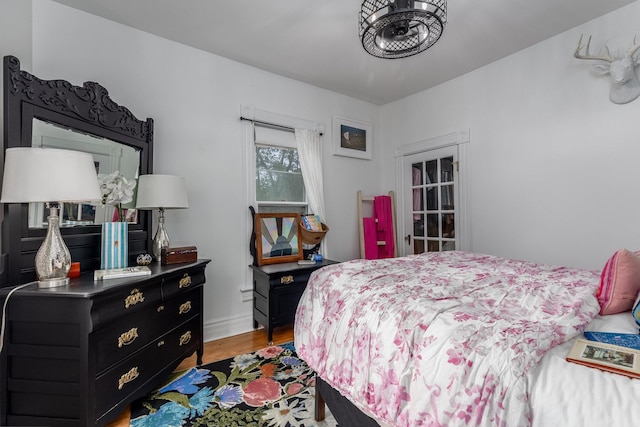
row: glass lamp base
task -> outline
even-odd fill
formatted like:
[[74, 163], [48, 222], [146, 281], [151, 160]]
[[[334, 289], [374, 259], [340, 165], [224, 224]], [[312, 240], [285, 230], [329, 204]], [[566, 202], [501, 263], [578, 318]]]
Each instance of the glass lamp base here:
[[168, 234], [165, 228], [164, 209], [160, 208], [159, 216], [158, 221], [158, 227], [155, 235], [153, 241], [153, 245], [152, 250], [154, 258], [157, 262], [161, 262], [161, 253], [162, 249], [170, 246], [170, 242]]
[[69, 283], [68, 273], [70, 269], [71, 261], [71, 257], [68, 249], [63, 240], [59, 227], [59, 221], [57, 204], [51, 203], [47, 203], [50, 210], [50, 214], [48, 218], [48, 229], [44, 240], [35, 257], [35, 271], [39, 288], [51, 288], [68, 285]]

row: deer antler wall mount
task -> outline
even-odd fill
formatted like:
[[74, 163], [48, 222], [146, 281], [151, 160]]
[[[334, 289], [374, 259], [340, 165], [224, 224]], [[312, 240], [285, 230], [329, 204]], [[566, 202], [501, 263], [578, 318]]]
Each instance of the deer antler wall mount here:
[[611, 81], [611, 85], [609, 98], [611, 102], [618, 104], [623, 104], [628, 103], [640, 96], [640, 82], [634, 68], [640, 63], [640, 55], [636, 55], [640, 50], [640, 46], [634, 37], [632, 46], [623, 54], [618, 54], [612, 55], [608, 47], [604, 46], [605, 55], [591, 55], [589, 51], [590, 47], [591, 37], [590, 35], [585, 47], [582, 42], [584, 37], [581, 34], [574, 56], [579, 59], [600, 61], [593, 66], [593, 70], [602, 75], [610, 75]]

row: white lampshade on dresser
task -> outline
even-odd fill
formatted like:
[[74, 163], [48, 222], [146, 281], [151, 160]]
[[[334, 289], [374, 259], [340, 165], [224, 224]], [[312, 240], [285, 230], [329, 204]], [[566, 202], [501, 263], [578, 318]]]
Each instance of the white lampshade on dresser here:
[[164, 209], [183, 209], [189, 207], [185, 181], [183, 177], [173, 175], [151, 174], [140, 176], [138, 182], [138, 189], [136, 207], [137, 209], [148, 210], [159, 209], [158, 227], [153, 240], [153, 255], [156, 261], [160, 261], [162, 248], [170, 247], [170, 240], [165, 227]]
[[1, 199], [0, 203], [22, 203], [41, 202], [46, 203], [50, 210], [47, 234], [35, 257], [35, 268], [39, 287], [46, 288], [61, 286], [69, 283], [68, 274], [71, 264], [70, 253], [63, 239], [59, 228], [58, 203], [98, 201], [102, 198], [92, 154], [70, 150], [28, 147], [15, 147], [6, 149]]

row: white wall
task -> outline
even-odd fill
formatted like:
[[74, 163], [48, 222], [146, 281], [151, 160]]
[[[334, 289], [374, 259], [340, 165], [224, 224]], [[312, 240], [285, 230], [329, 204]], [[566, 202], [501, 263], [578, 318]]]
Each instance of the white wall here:
[[380, 113], [384, 156], [383, 187], [395, 186], [394, 151], [397, 147], [467, 128], [471, 128], [471, 142], [468, 146], [472, 247], [475, 251], [548, 263], [600, 269], [608, 257], [618, 248], [640, 249], [640, 99], [625, 105], [615, 105], [608, 100], [609, 80], [590, 71], [594, 61], [579, 61], [573, 55], [581, 33], [593, 34], [592, 53], [606, 41], [613, 48], [627, 49], [632, 43], [640, 16], [640, 1], [434, 88], [382, 107]]
[[32, 30], [32, 9], [30, 0], [3, 0], [1, 5], [0, 22], [0, 53], [2, 57], [8, 55], [21, 56], [25, 59], [23, 61], [27, 66], [31, 66]]
[[[24, 58], [24, 62], [27, 66], [31, 67], [31, 47], [32, 43], [31, 34], [31, 14], [31, 1], [17, 0], [4, 0], [0, 5], [0, 57], [3, 58], [7, 55], [11, 55]], [[4, 111], [4, 103], [0, 101], [0, 135], [4, 135], [4, 125], [3, 121]], [[6, 270], [6, 256], [0, 257], [0, 275], [4, 274]], [[3, 99], [4, 85], [0, 83], [0, 99]], [[0, 209], [0, 222], [4, 217], [4, 209]], [[1, 153], [0, 159], [4, 160], [4, 153]]]
[[[240, 288], [250, 286], [248, 242], [245, 232], [249, 227], [250, 217], [245, 194], [246, 175], [242, 136], [241, 105], [251, 105], [256, 108], [324, 124], [324, 156], [327, 222], [331, 229], [327, 237], [328, 254], [332, 259], [344, 260], [358, 257], [356, 190], [377, 191], [380, 181], [375, 172], [380, 169], [380, 155], [374, 147], [374, 161], [369, 161], [333, 156], [331, 149], [331, 117], [335, 114], [371, 123], [377, 129], [377, 106], [266, 72], [170, 41], [46, 0], [33, 0], [33, 73], [43, 79], [65, 79], [79, 86], [85, 81], [96, 81], [106, 87], [113, 101], [128, 107], [138, 118], [153, 117], [155, 124], [154, 172], [182, 175], [189, 189], [190, 209], [166, 212], [167, 226], [172, 242], [197, 245], [199, 257], [213, 259], [207, 270], [207, 284], [205, 292], [205, 332], [207, 340], [252, 330], [252, 302], [242, 302]], [[5, 14], [4, 1], [0, 6], [0, 16]]]

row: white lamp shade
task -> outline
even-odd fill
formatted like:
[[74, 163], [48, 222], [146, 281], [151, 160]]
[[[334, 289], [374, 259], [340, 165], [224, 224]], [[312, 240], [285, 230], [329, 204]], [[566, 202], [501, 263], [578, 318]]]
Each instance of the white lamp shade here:
[[1, 203], [50, 202], [72, 202], [99, 201], [102, 197], [99, 185], [93, 157], [87, 153], [70, 150], [28, 147], [15, 147], [6, 149], [4, 171], [2, 187]]
[[189, 208], [185, 182], [184, 178], [172, 175], [149, 174], [139, 176], [136, 208], [146, 210], [163, 208], [164, 209]]

